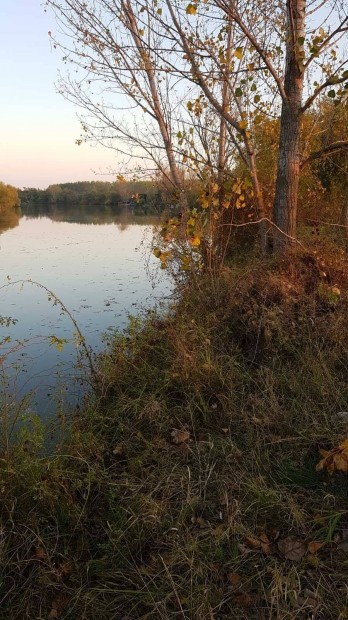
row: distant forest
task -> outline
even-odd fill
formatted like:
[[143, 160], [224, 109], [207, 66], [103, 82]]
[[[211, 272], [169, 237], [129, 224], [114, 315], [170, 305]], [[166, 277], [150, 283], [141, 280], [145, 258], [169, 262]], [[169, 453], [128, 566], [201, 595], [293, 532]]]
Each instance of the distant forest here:
[[25, 208], [44, 206], [45, 207], [59, 205], [77, 205], [90, 206], [95, 205], [112, 207], [119, 210], [126, 206], [131, 207], [134, 211], [142, 213], [160, 211], [164, 206], [163, 195], [152, 181], [108, 182], [96, 181], [84, 182], [63, 183], [48, 186], [45, 190], [33, 188], [26, 188], [20, 192], [21, 205]]

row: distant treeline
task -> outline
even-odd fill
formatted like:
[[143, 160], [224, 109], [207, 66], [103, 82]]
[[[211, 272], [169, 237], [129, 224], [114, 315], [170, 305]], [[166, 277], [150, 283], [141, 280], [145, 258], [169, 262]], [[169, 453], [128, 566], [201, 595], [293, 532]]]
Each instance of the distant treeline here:
[[137, 211], [158, 211], [162, 209], [163, 205], [162, 196], [155, 184], [150, 181], [118, 182], [108, 182], [96, 181], [84, 182], [63, 183], [48, 186], [45, 190], [33, 188], [26, 188], [20, 192], [21, 203], [23, 207], [31, 205], [53, 206], [56, 205], [103, 205], [118, 208], [122, 208], [126, 205]]

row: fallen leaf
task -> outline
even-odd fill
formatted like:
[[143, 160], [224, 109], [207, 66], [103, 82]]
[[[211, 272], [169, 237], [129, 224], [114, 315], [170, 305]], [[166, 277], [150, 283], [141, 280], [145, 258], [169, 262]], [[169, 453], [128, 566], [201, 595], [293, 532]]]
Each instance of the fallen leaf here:
[[35, 551], [35, 555], [37, 559], [41, 560], [45, 560], [47, 557], [47, 555], [43, 547], [39, 546], [40, 547], [36, 547]]
[[173, 443], [177, 444], [181, 444], [186, 442], [189, 441], [190, 437], [190, 432], [188, 431], [178, 430], [174, 429], [171, 433]]
[[54, 601], [53, 599], [51, 606], [51, 610], [48, 616], [48, 620], [56, 620], [60, 615], [65, 605], [64, 604], [64, 599], [58, 596]]
[[306, 588], [303, 592], [301, 592], [296, 601], [296, 607], [301, 608], [305, 607], [309, 607], [313, 609], [317, 607], [319, 603], [319, 600], [318, 593], [312, 591]]
[[253, 603], [253, 599], [251, 595], [245, 592], [240, 592], [235, 595], [235, 601], [238, 606], [242, 607], [247, 608], [251, 607]]
[[266, 533], [265, 532], [261, 532], [261, 533], [257, 538], [255, 537], [246, 537], [246, 541], [249, 546], [256, 549], [260, 549], [261, 551], [267, 555], [271, 554], [272, 553], [270, 541]]
[[112, 452], [113, 454], [117, 456], [121, 456], [124, 452], [123, 446], [121, 445], [117, 445]]
[[203, 517], [197, 517], [195, 520], [196, 525], [200, 527], [202, 529], [209, 527], [208, 523], [207, 523]]
[[267, 555], [271, 554], [271, 548], [270, 541], [266, 533], [264, 532], [262, 532], [259, 537], [261, 542], [261, 548], [264, 554], [265, 553]]
[[332, 473], [335, 471], [339, 471], [348, 472], [348, 438], [337, 447], [329, 451], [319, 450], [320, 456], [323, 457], [316, 467], [318, 471], [325, 469], [330, 473]]
[[236, 587], [240, 585], [241, 581], [241, 578], [239, 574], [235, 572], [233, 572], [228, 574], [228, 579], [232, 587], [236, 588]]
[[253, 550], [248, 547], [247, 546], [242, 544], [238, 544], [238, 549], [241, 555], [243, 556], [248, 554], [253, 553]]
[[261, 541], [257, 538], [249, 536], [245, 539], [249, 547], [255, 548], [257, 549], [261, 547]]
[[318, 553], [316, 552], [321, 549], [325, 543], [321, 541], [312, 541], [308, 543], [308, 551], [312, 554]]
[[290, 537], [283, 539], [278, 542], [278, 548], [281, 554], [287, 559], [294, 561], [300, 561], [306, 552], [306, 547], [303, 541], [301, 540]]

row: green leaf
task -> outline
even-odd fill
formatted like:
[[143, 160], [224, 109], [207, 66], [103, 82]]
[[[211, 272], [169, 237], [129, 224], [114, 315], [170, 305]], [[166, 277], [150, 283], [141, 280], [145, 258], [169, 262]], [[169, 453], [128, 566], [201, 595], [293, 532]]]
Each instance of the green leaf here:
[[261, 99], [260, 95], [255, 95], [254, 99], [254, 103], [257, 104], [260, 100]]
[[335, 98], [336, 94], [336, 91], [332, 89], [333, 90], [328, 91], [327, 95], [329, 96], [327, 97], [334, 98]]
[[303, 45], [305, 41], [305, 37], [299, 37], [298, 40], [298, 44], [302, 46]]
[[241, 88], [239, 87], [237, 87], [235, 91], [235, 96], [237, 97], [241, 97], [243, 94], [243, 92]]

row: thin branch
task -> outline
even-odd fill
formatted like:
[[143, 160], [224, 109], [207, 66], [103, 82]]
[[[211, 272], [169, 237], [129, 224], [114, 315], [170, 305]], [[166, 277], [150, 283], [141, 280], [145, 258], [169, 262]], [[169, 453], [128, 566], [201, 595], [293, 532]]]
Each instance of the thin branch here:
[[301, 163], [301, 169], [309, 163], [317, 159], [328, 156], [332, 155], [337, 152], [346, 151], [348, 154], [348, 140], [340, 140], [342, 141], [337, 141], [319, 150], [314, 152], [307, 158]]

